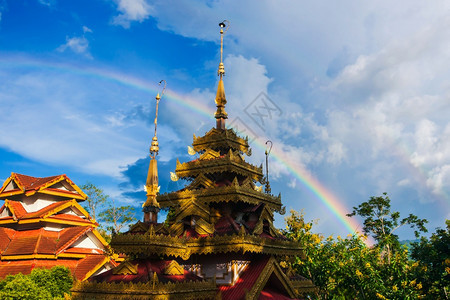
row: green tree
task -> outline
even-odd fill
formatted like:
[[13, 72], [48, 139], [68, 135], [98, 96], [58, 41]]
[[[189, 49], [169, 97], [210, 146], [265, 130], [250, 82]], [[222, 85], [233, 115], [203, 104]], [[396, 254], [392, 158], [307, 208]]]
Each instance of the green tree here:
[[0, 282], [0, 299], [9, 300], [42, 300], [52, 299], [50, 292], [48, 290], [40, 288], [30, 277], [22, 274], [15, 275], [8, 275], [5, 279]]
[[423, 287], [428, 299], [449, 299], [450, 289], [450, 220], [446, 220], [447, 229], [446, 230], [439, 228], [428, 238], [422, 237], [420, 241], [412, 244], [411, 257], [419, 262], [419, 267], [418, 278], [424, 283]]
[[414, 232], [416, 237], [419, 238], [421, 232], [427, 232], [425, 224], [429, 222], [425, 219], [420, 219], [411, 213], [407, 218], [400, 219], [400, 212], [391, 212], [391, 207], [390, 200], [386, 193], [383, 193], [384, 196], [372, 197], [367, 201], [362, 203], [357, 207], [353, 207], [352, 213], [346, 215], [350, 217], [357, 215], [363, 218], [363, 230], [365, 234], [373, 237], [377, 243], [377, 246], [383, 249], [388, 263], [390, 263], [392, 252], [400, 249], [399, 237], [394, 233], [397, 229], [405, 225], [409, 225], [411, 228], [415, 228]]
[[418, 264], [409, 258], [407, 249], [402, 249], [393, 254], [390, 264], [384, 262], [381, 258], [381, 247], [368, 247], [365, 242], [366, 236], [348, 235], [345, 239], [339, 236], [335, 239], [331, 236], [327, 238], [312, 232], [313, 222], [306, 222], [302, 214], [291, 210], [291, 215], [286, 218], [287, 226], [284, 234], [291, 240], [299, 241], [302, 245], [306, 255], [306, 260], [297, 256], [290, 266], [299, 273], [311, 278], [318, 289], [317, 293], [309, 296], [320, 299], [416, 299], [423, 296], [422, 285], [416, 278]]
[[73, 284], [73, 277], [72, 277], [69, 269], [63, 266], [56, 266], [51, 269], [33, 269], [29, 276], [40, 288], [48, 290], [52, 297], [57, 298], [63, 298], [65, 293], [69, 294], [71, 288]]
[[100, 220], [108, 225], [106, 228], [113, 233], [118, 233], [126, 225], [137, 220], [134, 216], [135, 207], [130, 206], [124, 206], [116, 207], [114, 199], [109, 204], [108, 208], [102, 211], [99, 215]]
[[64, 299], [65, 294], [69, 294], [73, 284], [73, 279], [69, 270], [62, 266], [57, 266], [51, 269], [35, 269], [28, 275], [19, 274], [13, 275], [9, 275], [0, 282], [0, 299], [10, 300], [23, 299], [37, 300], [60, 299]]
[[85, 206], [90, 215], [93, 219], [97, 219], [97, 212], [98, 208], [105, 204], [109, 197], [108, 195], [104, 194], [103, 190], [97, 187], [93, 184], [91, 182], [87, 182], [87, 183], [81, 186], [80, 188], [84, 191], [87, 196], [87, 206]]

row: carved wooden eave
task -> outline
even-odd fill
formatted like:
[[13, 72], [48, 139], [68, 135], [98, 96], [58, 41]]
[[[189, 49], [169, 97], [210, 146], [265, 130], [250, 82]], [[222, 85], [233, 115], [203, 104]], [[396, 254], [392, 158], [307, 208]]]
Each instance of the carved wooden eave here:
[[176, 170], [176, 175], [180, 178], [195, 177], [201, 174], [210, 174], [228, 172], [236, 173], [243, 176], [252, 178], [252, 179], [260, 182], [263, 176], [262, 168], [250, 164], [242, 160], [242, 158], [238, 155], [232, 155], [228, 154], [217, 158], [206, 160], [196, 160], [187, 162], [180, 164], [177, 163]]
[[248, 144], [248, 141], [237, 136], [233, 129], [227, 129], [223, 130], [221, 129], [213, 128], [202, 137], [196, 137], [194, 134], [193, 147], [196, 152], [203, 151], [207, 149], [217, 149], [221, 148], [224, 149], [231, 148], [242, 152], [248, 155], [251, 155], [251, 151]]
[[311, 280], [304, 278], [303, 279], [297, 280], [295, 280], [291, 279], [290, 281], [295, 289], [298, 295], [301, 296], [305, 296], [310, 293], [313, 293], [318, 291], [318, 289]]
[[104, 282], [100, 283], [84, 281], [85, 282], [76, 282], [72, 290], [72, 299], [132, 299], [158, 299], [158, 300], [175, 298], [184, 299], [216, 299], [217, 289], [215, 281], [195, 281], [168, 283], [155, 282], [143, 283], [110, 283]]
[[305, 257], [303, 249], [299, 243], [291, 241], [267, 238], [241, 233], [237, 234], [221, 236], [211, 236], [194, 238], [182, 237], [176, 237], [160, 235], [148, 235], [150, 234], [139, 235], [123, 234], [114, 236], [111, 242], [111, 246], [117, 251], [134, 255], [142, 254], [146, 255], [157, 254], [169, 257], [179, 257], [186, 261], [192, 255], [196, 254], [198, 255], [234, 252], [245, 253], [260, 253], [274, 255], [281, 255]]
[[242, 186], [230, 185], [231, 186], [216, 187], [212, 189], [185, 190], [162, 194], [157, 197], [157, 201], [160, 203], [161, 207], [174, 207], [179, 206], [181, 201], [194, 197], [198, 201], [205, 203], [217, 202], [236, 202], [240, 201], [251, 204], [257, 205], [261, 203], [266, 204], [271, 209], [278, 211], [282, 209], [281, 198], [280, 196], [275, 197], [275, 196], [257, 191], [251, 188]]

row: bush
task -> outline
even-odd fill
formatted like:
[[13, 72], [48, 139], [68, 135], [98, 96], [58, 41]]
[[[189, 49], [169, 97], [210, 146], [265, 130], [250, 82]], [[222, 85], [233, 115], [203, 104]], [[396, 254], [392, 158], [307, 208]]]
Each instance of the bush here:
[[15, 275], [10, 275], [0, 282], [0, 299], [10, 300], [21, 299], [63, 299], [65, 294], [69, 294], [73, 283], [73, 279], [70, 272], [66, 267], [61, 266], [57, 266], [50, 269], [35, 269], [28, 275], [19, 274]]

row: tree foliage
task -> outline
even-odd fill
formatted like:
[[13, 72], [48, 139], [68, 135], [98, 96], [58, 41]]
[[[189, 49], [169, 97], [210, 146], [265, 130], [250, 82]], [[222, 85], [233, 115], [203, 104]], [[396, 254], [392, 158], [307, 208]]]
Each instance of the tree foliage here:
[[[410, 253], [407, 247], [400, 244], [399, 239], [395, 232], [400, 226], [409, 225], [414, 231], [415, 235], [419, 236], [420, 232], [427, 232], [425, 225], [428, 221], [411, 214], [403, 220], [398, 212], [391, 212], [390, 198], [384, 193], [382, 197], [372, 197], [367, 201], [354, 208], [348, 216], [353, 216], [357, 215], [363, 218], [364, 230], [364, 235], [349, 235], [345, 238], [331, 236], [327, 238], [312, 232], [314, 223], [305, 221], [303, 214], [291, 210], [291, 215], [286, 218], [287, 226], [284, 233], [289, 239], [298, 241], [303, 245], [306, 256], [306, 260], [297, 257], [290, 265], [301, 274], [310, 277], [318, 288], [317, 293], [309, 296], [319, 299], [449, 299], [450, 279], [450, 221], [447, 221], [447, 230], [439, 229], [428, 238], [422, 237], [420, 242], [412, 244]], [[371, 235], [377, 243], [370, 246], [366, 244], [367, 235]]]
[[95, 186], [94, 184], [88, 182], [81, 187], [88, 197], [87, 200], [87, 206], [86, 208], [90, 214], [94, 219], [98, 219], [101, 225], [99, 231], [108, 243], [111, 241], [111, 232], [118, 232], [126, 225], [137, 220], [134, 216], [135, 209], [131, 206], [116, 206], [114, 199], [111, 200], [109, 196], [105, 194], [103, 190]]
[[102, 211], [99, 215], [100, 220], [107, 224], [108, 224], [106, 228], [111, 232], [116, 233], [120, 232], [121, 229], [126, 225], [137, 220], [134, 216], [134, 207], [130, 206], [124, 206], [116, 207], [114, 201], [111, 201], [108, 207]]
[[311, 297], [319, 299], [415, 299], [422, 296], [422, 284], [416, 280], [413, 271], [419, 266], [409, 259], [407, 250], [397, 251], [392, 257], [391, 261], [388, 265], [382, 259], [380, 247], [369, 247], [365, 244], [367, 237], [358, 235], [348, 235], [345, 239], [339, 236], [335, 239], [331, 236], [327, 238], [312, 232], [313, 222], [306, 222], [303, 215], [291, 210], [291, 215], [286, 218], [287, 226], [285, 233], [289, 239], [301, 242], [305, 250], [307, 259], [296, 258], [292, 266], [298, 273], [310, 277], [318, 288], [318, 292]]
[[73, 279], [69, 270], [62, 266], [57, 266], [50, 269], [35, 269], [28, 275], [19, 274], [15, 275], [9, 275], [0, 282], [0, 299], [10, 300], [23, 299], [37, 300], [60, 299], [64, 299], [65, 295], [70, 294], [70, 290], [73, 284]]
[[450, 291], [450, 219], [445, 222], [447, 226], [446, 230], [438, 228], [429, 239], [424, 237], [417, 243], [413, 243], [411, 253], [411, 257], [417, 261], [421, 267], [418, 276], [419, 280], [424, 283], [424, 290], [426, 293], [428, 299], [448, 299]]
[[377, 243], [377, 246], [383, 249], [385, 256], [388, 261], [391, 260], [392, 252], [400, 249], [399, 237], [394, 232], [399, 228], [405, 225], [409, 225], [410, 227], [415, 229], [414, 233], [417, 239], [420, 235], [420, 232], [427, 232], [425, 224], [429, 222], [425, 219], [420, 219], [411, 213], [407, 218], [400, 219], [400, 212], [391, 212], [391, 207], [390, 200], [386, 193], [383, 193], [383, 196], [372, 197], [367, 201], [362, 203], [357, 207], [353, 207], [352, 213], [346, 215], [350, 217], [357, 215], [363, 218], [363, 230], [365, 234], [373, 237]]
[[87, 204], [86, 208], [92, 218], [97, 219], [97, 209], [99, 208], [106, 203], [109, 197], [108, 195], [104, 194], [103, 190], [97, 187], [93, 184], [91, 182], [87, 182], [87, 183], [81, 186], [80, 188], [84, 191], [87, 196]]

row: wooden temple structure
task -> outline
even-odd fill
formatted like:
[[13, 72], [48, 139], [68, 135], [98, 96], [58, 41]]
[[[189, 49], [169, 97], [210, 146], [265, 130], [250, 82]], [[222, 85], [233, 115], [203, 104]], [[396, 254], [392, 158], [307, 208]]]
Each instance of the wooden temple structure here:
[[[224, 127], [227, 116], [225, 109], [226, 101], [223, 78], [225, 72], [222, 60], [223, 35], [226, 24], [221, 22], [221, 61], [219, 67], [219, 81], [215, 101], [217, 108], [215, 116], [217, 126], [199, 138], [194, 135], [192, 147], [197, 154], [196, 159], [183, 163], [177, 162], [175, 172], [177, 177], [187, 180], [188, 184], [181, 190], [162, 194], [158, 193], [157, 155], [159, 150], [156, 134], [157, 119], [155, 117], [155, 131], [150, 150], [150, 162], [146, 185], [147, 199], [143, 206], [144, 220], [133, 225], [128, 232], [113, 236], [111, 246], [119, 253], [125, 253], [129, 258], [115, 268], [76, 285], [73, 290], [73, 299], [225, 299], [229, 300], [252, 299], [301, 299], [303, 294], [316, 290], [311, 281], [293, 272], [284, 262], [296, 257], [305, 258], [301, 245], [285, 238], [273, 225], [274, 213], [283, 211], [281, 196], [275, 196], [262, 189], [266, 182], [262, 168], [246, 162], [245, 155], [252, 155], [248, 140], [238, 136], [234, 130]], [[157, 223], [157, 214], [161, 208], [169, 210], [165, 223]], [[156, 99], [158, 105], [160, 98], [159, 93]]]
[[19, 174], [13, 172], [0, 189], [0, 200], [5, 200], [0, 210], [0, 278], [19, 273], [28, 274], [35, 268], [50, 268], [54, 266], [61, 265], [68, 267], [77, 280], [83, 280], [111, 269], [117, 265], [109, 254], [109, 246], [96, 229], [98, 223], [90, 217], [86, 210], [78, 203], [85, 200], [87, 196], [66, 175], [62, 175], [40, 178]]

